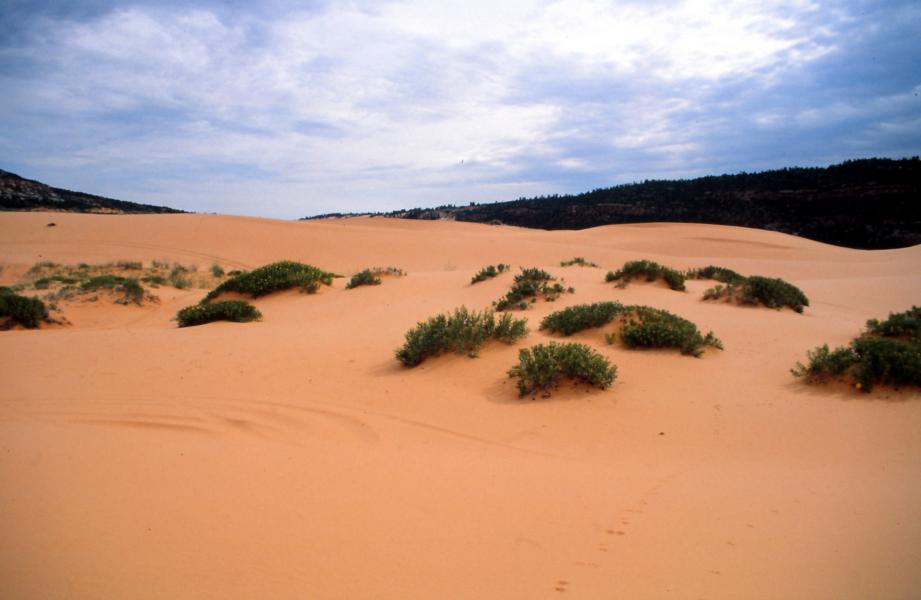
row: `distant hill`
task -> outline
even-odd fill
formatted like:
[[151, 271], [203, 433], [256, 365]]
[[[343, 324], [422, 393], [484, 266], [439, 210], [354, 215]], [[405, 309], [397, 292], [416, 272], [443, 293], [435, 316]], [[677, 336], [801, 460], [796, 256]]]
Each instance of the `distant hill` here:
[[32, 211], [47, 210], [73, 212], [109, 213], [117, 214], [142, 213], [181, 213], [185, 211], [165, 207], [141, 204], [51, 187], [40, 182], [27, 179], [0, 169], [0, 210], [13, 211]]
[[471, 222], [496, 223], [543, 229], [580, 229], [609, 224], [645, 222], [690, 222], [732, 225], [774, 230], [836, 245], [866, 249], [894, 248], [921, 244], [921, 160], [915, 159], [872, 159], [854, 160], [823, 168], [788, 168], [757, 173], [710, 176], [687, 180], [653, 180], [599, 189], [577, 195], [552, 195], [491, 204], [451, 205], [428, 209], [418, 208], [392, 212], [388, 216], [412, 219], [452, 219]]

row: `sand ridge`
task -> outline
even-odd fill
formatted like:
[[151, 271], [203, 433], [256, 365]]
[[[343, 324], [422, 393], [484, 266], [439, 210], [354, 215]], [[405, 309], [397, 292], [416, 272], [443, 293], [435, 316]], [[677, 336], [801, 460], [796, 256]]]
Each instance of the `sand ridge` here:
[[[164, 291], [160, 303], [139, 308], [100, 304], [69, 328], [0, 333], [4, 386], [0, 387], [0, 586], [5, 597], [276, 598], [553, 598], [567, 595], [582, 598], [825, 598], [910, 597], [919, 588], [921, 405], [917, 392], [881, 389], [868, 398], [846, 389], [806, 387], [789, 376], [789, 368], [817, 343], [844, 344], [871, 318], [906, 309], [921, 298], [921, 247], [877, 252], [847, 250], [771, 232], [702, 225], [666, 224], [611, 226], [576, 232], [370, 218], [299, 222], [206, 215], [131, 216], [0, 213], [0, 277], [11, 277], [37, 261], [164, 260], [247, 269], [279, 259], [299, 260], [346, 275], [368, 266], [398, 266], [410, 274], [346, 292], [343, 278], [314, 296], [287, 292], [255, 300], [264, 321], [177, 329], [171, 319], [177, 309], [201, 299], [202, 290]], [[515, 362], [518, 347], [558, 338], [536, 330], [541, 317], [563, 306], [609, 299], [666, 308], [719, 335], [727, 349], [696, 359], [665, 351], [632, 351], [604, 344], [601, 330], [583, 331], [572, 338], [592, 345], [619, 366], [619, 378], [610, 390], [567, 389], [546, 400], [520, 401], [505, 371]], [[491, 342], [476, 359], [448, 355], [405, 370], [392, 357], [406, 330], [421, 319], [462, 305], [483, 309], [507, 291], [511, 273], [471, 286], [470, 278], [481, 266], [500, 262], [545, 268], [577, 290], [524, 312], [532, 333], [513, 347]], [[622, 291], [603, 281], [604, 272], [641, 257], [680, 268], [718, 264], [746, 273], [784, 277], [803, 289], [812, 300], [804, 315], [702, 302], [699, 295], [711, 282], [689, 281], [687, 294], [637, 282]], [[557, 266], [576, 255], [599, 263], [602, 269]]]

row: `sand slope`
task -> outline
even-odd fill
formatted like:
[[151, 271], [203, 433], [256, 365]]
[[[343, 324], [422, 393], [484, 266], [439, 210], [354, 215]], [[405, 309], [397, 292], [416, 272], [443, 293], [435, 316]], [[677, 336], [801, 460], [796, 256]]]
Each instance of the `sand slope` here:
[[[664, 224], [612, 226], [577, 232], [549, 232], [458, 223], [357, 219], [297, 223], [201, 215], [114, 216], [0, 213], [0, 279], [6, 280], [36, 261], [168, 260], [249, 268], [280, 259], [302, 260], [343, 274], [374, 265], [403, 267], [410, 276], [346, 292], [343, 279], [313, 297], [289, 291], [255, 301], [265, 320], [254, 324], [219, 323], [179, 331], [170, 320], [177, 309], [200, 299], [202, 291], [164, 292], [162, 302], [145, 308], [99, 306], [91, 316], [73, 315], [74, 327], [0, 333], [0, 598], [709, 598], [910, 598], [921, 587], [921, 396], [882, 388], [869, 397], [845, 389], [804, 387], [787, 372], [809, 347], [853, 338], [866, 320], [921, 303], [921, 248], [870, 252], [841, 249], [771, 232], [716, 226]], [[669, 352], [637, 352], [604, 345], [600, 330], [581, 332], [572, 339], [592, 344], [619, 366], [619, 379], [609, 391], [569, 389], [544, 400], [519, 400], [505, 372], [516, 361], [517, 347], [552, 339], [535, 328], [544, 315], [563, 306], [607, 298], [671, 309], [721, 337], [727, 348], [698, 360]], [[482, 309], [505, 292], [512, 276], [468, 286], [478, 267], [498, 261], [545, 268], [575, 286], [577, 293], [526, 311], [533, 332], [517, 346], [489, 345], [477, 359], [447, 355], [407, 371], [392, 358], [406, 330], [421, 318], [462, 305]], [[784, 277], [802, 288], [813, 302], [805, 315], [700, 302], [708, 282], [688, 282], [689, 294], [638, 283], [620, 291], [603, 282], [604, 271], [640, 257], [682, 268], [716, 263], [747, 273]], [[604, 269], [554, 266], [575, 255], [598, 262]]]

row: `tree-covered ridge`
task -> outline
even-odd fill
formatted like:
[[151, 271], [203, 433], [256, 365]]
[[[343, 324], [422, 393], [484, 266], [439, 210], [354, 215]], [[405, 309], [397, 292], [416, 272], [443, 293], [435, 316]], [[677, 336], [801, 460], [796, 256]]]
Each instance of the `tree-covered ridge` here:
[[166, 207], [135, 203], [52, 187], [37, 181], [27, 179], [0, 169], [0, 210], [24, 211], [49, 210], [72, 212], [118, 213], [180, 213], [184, 211]]
[[545, 229], [580, 229], [609, 224], [648, 222], [686, 222], [731, 225], [774, 230], [836, 245], [869, 249], [903, 247], [921, 243], [921, 160], [916, 157], [903, 159], [869, 159], [853, 160], [823, 168], [787, 168], [756, 173], [744, 173], [679, 180], [652, 180], [597, 189], [576, 195], [551, 195], [490, 204], [476, 204], [398, 211], [385, 215], [413, 219], [453, 219], [472, 222], [495, 223]]

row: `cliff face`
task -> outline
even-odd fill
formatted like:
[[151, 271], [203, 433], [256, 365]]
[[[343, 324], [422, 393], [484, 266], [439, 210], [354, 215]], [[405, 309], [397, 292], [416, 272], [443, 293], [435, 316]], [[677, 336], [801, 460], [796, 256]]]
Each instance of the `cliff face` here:
[[824, 168], [799, 168], [671, 181], [650, 181], [601, 189], [575, 195], [555, 195], [489, 204], [400, 211], [391, 215], [406, 218], [451, 218], [464, 221], [505, 224], [544, 229], [580, 229], [609, 224], [643, 222], [689, 222], [731, 225], [774, 230], [837, 245], [867, 249], [895, 248], [921, 244], [921, 160], [914, 158], [901, 160], [879, 159], [856, 160]]
[[51, 187], [40, 182], [23, 178], [7, 171], [0, 170], [0, 210], [32, 211], [39, 210], [54, 210], [59, 211], [126, 214], [133, 213], [178, 213], [185, 212], [171, 208], [135, 203]]

